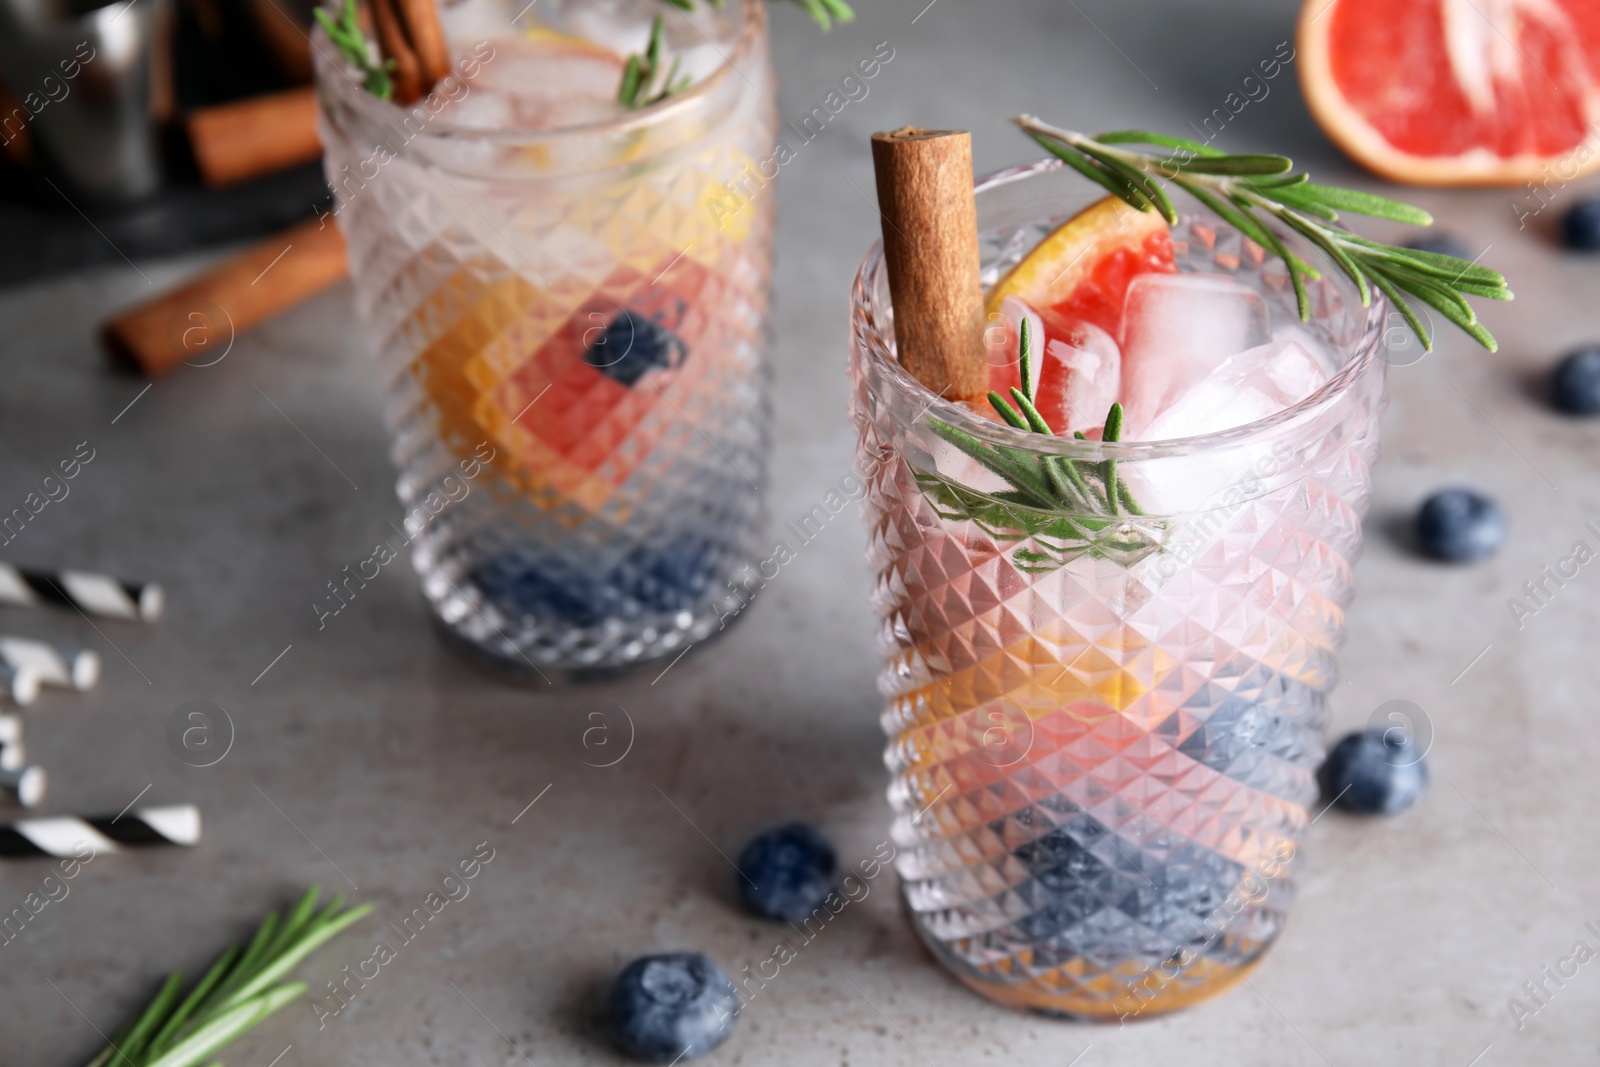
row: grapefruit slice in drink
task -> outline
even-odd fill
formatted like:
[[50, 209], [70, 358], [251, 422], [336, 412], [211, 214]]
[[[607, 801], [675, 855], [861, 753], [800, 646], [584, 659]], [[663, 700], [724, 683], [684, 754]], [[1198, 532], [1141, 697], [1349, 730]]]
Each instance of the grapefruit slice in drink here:
[[1359, 163], [1392, 180], [1428, 185], [1515, 184], [1552, 178], [1565, 183], [1600, 166], [1600, 2], [1585, 0], [1306, 0], [1300, 19], [1298, 65], [1308, 107], [1325, 132]]
[[[992, 287], [986, 295], [986, 313], [992, 325], [988, 333], [991, 389], [1005, 395], [1010, 387], [1019, 385], [1016, 300], [1036, 312], [1031, 349], [1039, 359], [1035, 393], [1040, 410], [1057, 434], [1079, 429], [1097, 431], [1105, 413], [1101, 410], [1091, 425], [1070, 425], [1084, 419], [1071, 413], [1089, 397], [1110, 390], [1103, 407], [1115, 399], [1116, 383], [1102, 379], [1092, 390], [1085, 371], [1094, 370], [1105, 360], [1088, 358], [1102, 349], [1115, 350], [1115, 340], [1121, 337], [1124, 300], [1131, 281], [1142, 274], [1177, 272], [1167, 223], [1155, 212], [1140, 212], [1109, 196], [1073, 216], [1050, 233]], [[1073, 382], [1074, 373], [1084, 375], [1084, 381]]]

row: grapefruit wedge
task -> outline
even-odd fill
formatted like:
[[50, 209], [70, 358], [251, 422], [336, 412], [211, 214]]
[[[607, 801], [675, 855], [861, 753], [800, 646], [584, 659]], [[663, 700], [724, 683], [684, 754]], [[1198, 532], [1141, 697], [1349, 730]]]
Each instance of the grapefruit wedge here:
[[1119, 337], [1124, 298], [1131, 279], [1148, 271], [1176, 272], [1168, 225], [1155, 211], [1141, 212], [1110, 196], [1074, 215], [1047, 236], [992, 287], [986, 297], [986, 313], [992, 320], [1006, 297], [1016, 297], [1038, 312], [1088, 322], [1115, 338]]
[[1553, 178], [1565, 183], [1600, 166], [1600, 3], [1595, 0], [1306, 0], [1300, 17], [1298, 66], [1308, 107], [1325, 132], [1359, 163], [1390, 180], [1423, 185], [1515, 184]]
[[[1018, 330], [1022, 312], [1017, 299], [1032, 313], [1035, 399], [1047, 423], [1059, 434], [1080, 428], [1097, 435], [1105, 410], [1115, 398], [1121, 368], [1117, 347], [1127, 289], [1134, 278], [1150, 272], [1175, 273], [1174, 251], [1166, 222], [1155, 212], [1140, 212], [1109, 196], [1078, 213], [1051, 232], [987, 292], [985, 312], [989, 320], [1002, 328], [987, 331], [990, 388], [1004, 395], [1020, 383]], [[971, 407], [986, 417], [998, 418], [986, 402]], [[1094, 422], [1085, 422], [1091, 409]]]

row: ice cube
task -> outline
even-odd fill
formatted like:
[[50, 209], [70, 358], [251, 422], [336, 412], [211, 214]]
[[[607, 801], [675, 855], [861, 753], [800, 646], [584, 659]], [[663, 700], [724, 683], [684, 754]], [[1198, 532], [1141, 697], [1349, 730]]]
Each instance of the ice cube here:
[[1104, 329], [1085, 321], [1047, 314], [1043, 318], [1047, 340], [1035, 400], [1041, 414], [1058, 435], [1071, 435], [1075, 430], [1097, 438], [1112, 404], [1117, 399], [1121, 380], [1122, 354], [1116, 342]]
[[1259, 360], [1266, 381], [1264, 385], [1251, 378], [1248, 369], [1243, 380], [1246, 386], [1254, 385], [1279, 401], [1280, 407], [1289, 407], [1308, 397], [1325, 383], [1330, 375], [1327, 367], [1305, 346], [1294, 340], [1281, 340], [1242, 354], [1234, 359], [1243, 367], [1248, 368], [1252, 360]]
[[616, 101], [617, 86], [623, 69], [623, 59], [601, 47], [573, 38], [545, 36], [536, 38], [496, 38], [494, 57], [478, 65], [476, 76], [466, 81], [467, 93], [439, 111], [454, 121], [453, 112], [485, 108], [484, 97], [499, 100], [510, 108], [510, 123], [530, 128], [549, 129], [601, 121], [623, 113]]
[[1158, 415], [1140, 434], [1125, 439], [1155, 441], [1183, 438], [1218, 432], [1265, 418], [1282, 408], [1266, 395], [1256, 390], [1244, 389], [1225, 381], [1209, 379], [1192, 386]]
[[514, 108], [508, 99], [488, 93], [469, 93], [442, 110], [447, 121], [460, 126], [482, 129], [502, 129], [512, 125], [514, 120]]
[[1290, 321], [1272, 326], [1271, 336], [1274, 341], [1294, 341], [1300, 344], [1311, 354], [1322, 369], [1325, 377], [1331, 377], [1340, 368], [1340, 362], [1335, 356], [1327, 342], [1299, 322]]
[[1261, 295], [1234, 279], [1215, 274], [1151, 274], [1138, 275], [1129, 285], [1124, 308], [1121, 344], [1123, 353], [1122, 392], [1127, 438], [1150, 439], [1150, 424], [1185, 391], [1211, 374], [1229, 357], [1270, 342], [1268, 309]]
[[1093, 324], [1049, 311], [1038, 312], [1013, 297], [1003, 299], [1000, 313], [985, 334], [989, 366], [989, 388], [1010, 399], [1010, 388], [1020, 387], [1020, 325], [1025, 318], [1029, 322], [1032, 394], [1041, 415], [1057, 434], [1070, 434], [1073, 430], [1098, 431], [1117, 396], [1121, 374], [1121, 355], [1118, 345], [1108, 333]]
[[1168, 440], [1223, 431], [1266, 418], [1308, 397], [1327, 380], [1327, 372], [1306, 347], [1294, 340], [1272, 341], [1226, 358], [1213, 374], [1191, 385], [1165, 406], [1137, 436], [1127, 435], [1130, 440]]

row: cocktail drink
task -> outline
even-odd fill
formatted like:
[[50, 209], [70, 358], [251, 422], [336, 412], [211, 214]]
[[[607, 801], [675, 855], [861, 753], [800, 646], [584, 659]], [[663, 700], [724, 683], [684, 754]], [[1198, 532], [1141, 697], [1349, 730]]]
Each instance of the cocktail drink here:
[[[318, 86], [327, 169], [345, 234], [357, 303], [385, 393], [407, 543], [436, 617], [448, 633], [500, 666], [529, 674], [621, 668], [669, 655], [717, 631], [735, 598], [728, 581], [756, 558], [767, 447], [764, 357], [774, 198], [754, 161], [771, 154], [776, 119], [763, 3], [739, 0], [685, 14], [655, 0], [548, 0], [523, 8], [473, 1], [443, 11], [455, 71], [412, 107], [376, 98], [319, 33]], [[654, 47], [661, 57], [655, 79], [620, 103], [629, 57]]]
[[[1046, 433], [998, 422], [990, 409], [937, 398], [898, 364], [882, 252], [869, 254], [855, 282], [852, 305], [852, 400], [886, 662], [881, 678], [899, 867], [909, 914], [933, 954], [967, 985], [1004, 1004], [1097, 1019], [1134, 1018], [1175, 1010], [1227, 988], [1255, 966], [1283, 926], [1322, 751], [1322, 735], [1385, 400], [1382, 298], [1364, 308], [1353, 285], [1334, 269], [1306, 282], [1311, 315], [1302, 322], [1285, 264], [1195, 201], [1182, 202], [1175, 226], [1111, 200], [1090, 206], [1085, 184], [1056, 160], [1005, 171], [978, 184], [982, 279], [989, 300], [990, 385], [1003, 395], [1026, 374]], [[1120, 441], [1106, 418], [1116, 400], [1126, 407]], [[1032, 348], [1027, 366], [1017, 361], [1024, 320]], [[1292, 245], [1308, 262], [1325, 264], [1308, 245]]]

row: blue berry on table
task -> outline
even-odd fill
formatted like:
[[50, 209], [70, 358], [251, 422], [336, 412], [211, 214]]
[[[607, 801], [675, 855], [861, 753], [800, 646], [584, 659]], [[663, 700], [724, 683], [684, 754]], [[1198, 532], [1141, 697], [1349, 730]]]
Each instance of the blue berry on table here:
[[1429, 556], [1447, 562], [1475, 562], [1490, 557], [1504, 544], [1508, 533], [1508, 520], [1503, 510], [1494, 500], [1471, 489], [1449, 488], [1435, 493], [1426, 499], [1417, 516], [1415, 530], [1419, 548]]
[[1600, 252], [1600, 196], [1588, 196], [1576, 202], [1564, 215], [1561, 221], [1561, 240], [1563, 245], [1570, 250], [1585, 252]]
[[1406, 248], [1459, 258], [1471, 261], [1475, 255], [1462, 239], [1447, 231], [1432, 230], [1416, 236], [1404, 243]]
[[837, 856], [831, 844], [817, 829], [805, 823], [792, 823], [766, 831], [755, 838], [741, 852], [738, 863], [742, 899], [748, 909], [759, 916], [795, 922], [811, 915], [834, 889], [838, 871]]
[[642, 957], [629, 964], [618, 977], [609, 996], [609, 1014], [614, 1039], [623, 1052], [641, 1061], [667, 1063], [699, 1057], [719, 1045], [731, 1032], [741, 1002], [733, 984], [716, 963], [700, 953], [674, 953]]
[[1362, 814], [1385, 814], [1398, 812], [1412, 806], [1427, 788], [1428, 776], [1422, 753], [1411, 738], [1400, 730], [1375, 728], [1346, 735], [1330, 752], [1319, 774], [1325, 799], [1346, 811]]
[[1548, 390], [1550, 401], [1558, 410], [1575, 415], [1600, 415], [1600, 345], [1587, 345], [1568, 353], [1554, 369], [1548, 378]]

